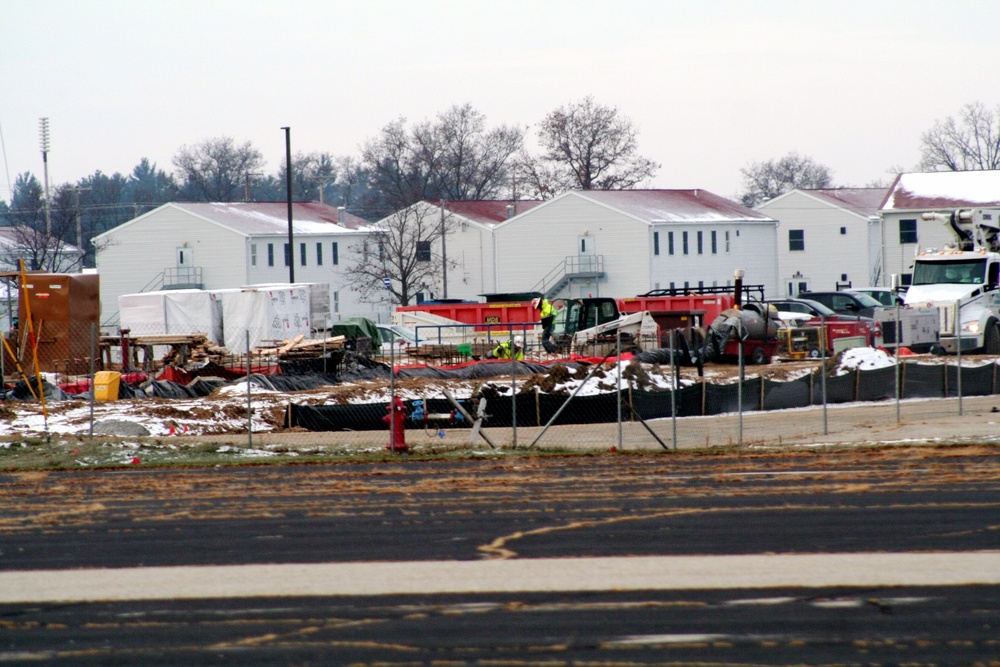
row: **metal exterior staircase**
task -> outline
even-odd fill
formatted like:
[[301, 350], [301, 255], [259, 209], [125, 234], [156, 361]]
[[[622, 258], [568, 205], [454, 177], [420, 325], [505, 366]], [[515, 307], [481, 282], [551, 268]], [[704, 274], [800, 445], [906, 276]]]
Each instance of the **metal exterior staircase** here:
[[139, 293], [163, 290], [188, 289], [204, 289], [201, 266], [195, 267], [175, 267], [167, 268], [155, 276], [139, 291]]
[[575, 255], [566, 257], [533, 287], [531, 291], [542, 293], [549, 300], [559, 295], [566, 287], [575, 282], [591, 280], [600, 280], [606, 277], [604, 266], [603, 255]]

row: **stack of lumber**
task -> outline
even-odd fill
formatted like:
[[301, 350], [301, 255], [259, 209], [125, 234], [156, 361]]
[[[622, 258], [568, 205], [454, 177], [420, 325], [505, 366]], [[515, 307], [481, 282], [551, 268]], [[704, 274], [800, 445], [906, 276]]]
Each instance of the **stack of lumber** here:
[[189, 363], [210, 360], [216, 361], [229, 353], [227, 349], [210, 342], [205, 334], [196, 333], [183, 335], [177, 334], [153, 335], [140, 336], [131, 339], [132, 344], [137, 347], [150, 348], [154, 346], [167, 346], [171, 348], [161, 360], [164, 365], [185, 365]]
[[335, 349], [343, 348], [346, 340], [345, 336], [336, 336], [323, 339], [307, 339], [301, 334], [289, 340], [282, 341], [281, 345], [274, 347], [260, 347], [255, 350], [253, 354], [268, 357], [272, 356], [281, 360], [309, 359], [322, 357], [325, 352]]

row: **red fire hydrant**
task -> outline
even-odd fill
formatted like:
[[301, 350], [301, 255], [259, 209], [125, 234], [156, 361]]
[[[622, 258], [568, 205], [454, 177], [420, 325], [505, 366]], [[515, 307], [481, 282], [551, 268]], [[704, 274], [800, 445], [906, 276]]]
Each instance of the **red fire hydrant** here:
[[391, 433], [389, 443], [387, 446], [387, 450], [398, 452], [404, 452], [408, 451], [408, 447], [405, 441], [405, 422], [406, 416], [405, 407], [401, 399], [396, 395], [393, 401], [386, 406], [387, 414], [382, 419], [385, 423], [390, 424]]

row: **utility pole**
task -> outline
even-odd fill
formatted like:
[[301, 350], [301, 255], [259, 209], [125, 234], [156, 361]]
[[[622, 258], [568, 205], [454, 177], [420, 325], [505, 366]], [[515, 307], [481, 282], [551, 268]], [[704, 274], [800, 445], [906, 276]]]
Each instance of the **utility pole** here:
[[294, 260], [293, 231], [292, 179], [292, 165], [290, 141], [290, 127], [286, 126], [281, 128], [285, 131], [286, 154], [286, 178], [287, 200], [288, 236], [288, 253], [287, 257], [289, 270], [289, 283], [294, 283]]
[[46, 232], [47, 235], [51, 235], [51, 213], [50, 208], [49, 185], [48, 168], [47, 155], [50, 147], [49, 130], [49, 120], [46, 116], [40, 119], [40, 142], [43, 160], [44, 176], [44, 181]]
[[255, 172], [254, 173], [246, 172], [245, 175], [245, 202], [250, 203], [250, 182], [252, 176], [261, 176], [264, 174]]
[[441, 230], [442, 252], [442, 261], [443, 299], [448, 299], [447, 263], [446, 244], [446, 224], [445, 207], [446, 203], [443, 199], [440, 203], [440, 218]]
[[77, 248], [80, 252], [80, 268], [83, 269], [83, 259], [85, 252], [83, 247], [82, 224], [81, 218], [80, 195], [80, 191], [91, 191], [91, 187], [72, 187], [74, 188], [67, 188], [75, 193], [75, 207], [76, 229], [76, 238]]

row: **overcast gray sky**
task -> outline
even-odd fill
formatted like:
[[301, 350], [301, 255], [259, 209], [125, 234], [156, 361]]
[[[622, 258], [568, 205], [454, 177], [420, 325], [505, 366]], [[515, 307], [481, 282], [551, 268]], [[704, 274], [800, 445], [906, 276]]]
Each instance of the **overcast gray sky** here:
[[837, 185], [860, 185], [887, 176], [889, 167], [913, 168], [919, 160], [919, 138], [937, 119], [957, 115], [963, 105], [980, 100], [993, 110], [1000, 101], [999, 3], [994, 0], [758, 0], [752, 1], [522, 0], [0, 0], [1, 127], [4, 145], [0, 198], [9, 200], [9, 183], [26, 170], [43, 177], [38, 131], [40, 117], [50, 118], [50, 183], [74, 182], [97, 171], [128, 173], [145, 156], [169, 173], [178, 148], [222, 135], [253, 143], [264, 154], [270, 174], [284, 161], [284, 126], [291, 126], [292, 151], [358, 155], [360, 145], [393, 119], [425, 120], [455, 104], [471, 103], [489, 122], [535, 126], [549, 111], [592, 94], [600, 104], [616, 107], [637, 125], [641, 155], [662, 163], [651, 188], [703, 188], [729, 198], [741, 191], [741, 167], [797, 151], [831, 168]]

